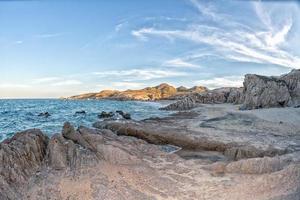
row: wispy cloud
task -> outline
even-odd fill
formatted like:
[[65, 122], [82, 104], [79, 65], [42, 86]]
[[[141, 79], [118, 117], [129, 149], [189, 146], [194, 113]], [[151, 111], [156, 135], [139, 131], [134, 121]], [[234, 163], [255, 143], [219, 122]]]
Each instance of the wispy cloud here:
[[18, 41], [14, 41], [13, 44], [18, 45], [23, 44], [24, 41], [22, 40], [16, 40]]
[[132, 69], [128, 70], [118, 70], [99, 72], [94, 72], [93, 74], [98, 76], [99, 77], [108, 77], [112, 78], [113, 77], [117, 77], [123, 80], [124, 81], [148, 80], [164, 78], [175, 77], [186, 76], [187, 74], [186, 72], [182, 72], [169, 70], [159, 69]]
[[180, 68], [196, 68], [200, 66], [195, 64], [182, 60], [184, 59], [178, 58], [174, 58], [176, 59], [169, 60], [163, 63], [163, 66], [173, 67]]
[[36, 84], [52, 86], [67, 86], [78, 85], [82, 85], [83, 83], [79, 80], [72, 79], [65, 77], [59, 77], [53, 76], [55, 77], [45, 77], [39, 78], [32, 80], [32, 84], [36, 85]]
[[62, 81], [51, 84], [53, 86], [69, 86], [78, 85], [82, 85], [83, 83], [81, 81], [77, 80], [66, 80]]
[[119, 88], [123, 90], [124, 89], [134, 89], [144, 87], [145, 85], [144, 83], [136, 82], [126, 82], [122, 81], [124, 82], [113, 82], [112, 85], [113, 87], [118, 89]]
[[26, 88], [30, 88], [31, 86], [26, 84], [12, 83], [0, 83], [0, 88], [6, 88], [4, 89], [13, 88], [17, 88], [21, 89], [24, 88], [22, 89]]
[[199, 80], [195, 82], [196, 85], [200, 85], [208, 87], [208, 88], [213, 89], [223, 87], [240, 87], [243, 85], [243, 81], [244, 77], [242, 76], [226, 76], [224, 77], [216, 77], [211, 79], [203, 80]]
[[51, 83], [56, 81], [60, 81], [63, 79], [59, 77], [43, 77], [41, 78], [35, 79], [34, 78], [33, 83], [37, 84], [42, 83]]
[[128, 21], [123, 21], [119, 23], [115, 26], [115, 31], [117, 32], [121, 31], [121, 29], [125, 27], [127, 24], [128, 26]]
[[63, 32], [59, 33], [47, 33], [39, 34], [35, 35], [35, 37], [40, 38], [53, 38], [65, 35], [67, 33], [61, 33]]
[[267, 30], [265, 29], [261, 30], [256, 28], [251, 28], [234, 21], [231, 19], [226, 20], [227, 16], [219, 13], [208, 7], [206, 7], [196, 0], [191, 0], [192, 4], [204, 15], [216, 21], [222, 22], [222, 27], [215, 25], [202, 25], [193, 23], [182, 29], [159, 29], [151, 27], [146, 27], [132, 31], [132, 35], [141, 40], [147, 40], [152, 36], [160, 37], [173, 40], [175, 39], [186, 40], [198, 44], [204, 44], [210, 46], [213, 50], [214, 54], [228, 60], [231, 60], [241, 62], [247, 62], [271, 64], [279, 65], [284, 67], [293, 68], [300, 68], [300, 57], [297, 56], [281, 48], [280, 45], [286, 42], [286, 38], [292, 27], [293, 23], [292, 18], [288, 18], [283, 25], [274, 27], [274, 26], [268, 13], [263, 10], [259, 5], [260, 3], [255, 4], [254, 8], [259, 18], [267, 26]]

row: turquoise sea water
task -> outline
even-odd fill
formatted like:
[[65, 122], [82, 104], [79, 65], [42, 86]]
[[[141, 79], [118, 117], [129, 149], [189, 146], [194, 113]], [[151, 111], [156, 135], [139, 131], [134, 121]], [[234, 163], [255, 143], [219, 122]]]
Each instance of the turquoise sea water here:
[[[162, 106], [160, 103], [152, 102], [124, 101], [96, 100], [67, 100], [39, 99], [23, 100], [20, 99], [16, 100], [0, 100], [0, 142], [6, 138], [11, 136], [16, 132], [32, 128], [38, 128], [48, 135], [52, 135], [61, 131], [63, 123], [66, 121], [70, 121], [73, 125], [77, 126], [81, 125], [90, 126], [99, 119], [97, 115], [103, 111], [109, 112], [110, 111], [122, 110], [131, 114], [131, 117], [136, 120], [139, 120], [151, 117], [160, 117], [167, 116], [169, 112], [158, 110]], [[37, 116], [43, 112], [49, 112], [51, 116], [47, 117]], [[80, 111], [82, 110], [86, 111], [86, 114], [75, 114], [76, 111]]]

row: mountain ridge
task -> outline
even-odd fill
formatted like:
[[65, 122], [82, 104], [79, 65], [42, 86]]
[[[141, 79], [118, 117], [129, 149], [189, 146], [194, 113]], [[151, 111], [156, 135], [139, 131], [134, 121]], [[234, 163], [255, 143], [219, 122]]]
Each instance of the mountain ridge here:
[[173, 99], [177, 99], [187, 94], [197, 92], [197, 93], [201, 92], [205, 92], [209, 89], [203, 86], [195, 86], [191, 88], [187, 88], [183, 86], [176, 88], [173, 86], [166, 83], [162, 83], [158, 85], [151, 87], [146, 87], [142, 89], [135, 89], [137, 90], [130, 89], [122, 91], [116, 90], [103, 90], [99, 92], [91, 93], [87, 93], [71, 96], [63, 99], [101, 99], [124, 100], [140, 100], [145, 101], [152, 100]]

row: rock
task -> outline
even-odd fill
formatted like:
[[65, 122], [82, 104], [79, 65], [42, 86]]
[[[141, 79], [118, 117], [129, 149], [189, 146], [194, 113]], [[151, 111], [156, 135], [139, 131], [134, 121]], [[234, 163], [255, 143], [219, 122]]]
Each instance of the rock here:
[[86, 111], [82, 110], [81, 111], [77, 111], [76, 110], [75, 115], [80, 114], [86, 114]]
[[114, 117], [114, 113], [112, 112], [107, 112], [103, 111], [97, 116], [100, 118], [110, 118]]
[[43, 113], [39, 113], [38, 116], [41, 117], [46, 117], [46, 118], [50, 116], [51, 116], [49, 112], [45, 112]]
[[71, 140], [76, 143], [87, 149], [88, 149], [95, 153], [97, 152], [97, 149], [92, 145], [85, 140], [79, 132], [75, 131], [74, 127], [68, 122], [65, 122], [63, 127], [62, 134], [64, 138]]
[[179, 86], [181, 87], [176, 88], [177, 92], [185, 92], [189, 89], [183, 86]]
[[120, 110], [118, 110], [114, 113], [115, 112], [108, 112], [102, 111], [100, 115], [99, 113], [98, 117], [101, 119], [105, 118], [103, 119], [107, 118], [114, 119], [119, 119], [121, 117], [124, 119], [130, 120], [131, 119], [131, 115], [128, 113], [126, 113]]
[[189, 95], [191, 96], [186, 97], [183, 99], [169, 105], [165, 107], [159, 108], [161, 110], [188, 110], [196, 107], [197, 106], [196, 101], [194, 97], [194, 95]]
[[243, 88], [233, 88], [227, 87], [229, 88], [221, 88], [209, 91], [208, 92], [196, 93], [191, 94], [181, 100], [178, 101], [163, 108], [160, 109], [163, 110], [188, 110], [196, 107], [200, 104], [206, 104], [227, 103], [233, 103], [237, 104], [242, 102], [243, 96], [242, 91], [243, 93]]
[[22, 187], [33, 174], [38, 170], [39, 170], [43, 162], [43, 160], [46, 154], [46, 150], [48, 142], [48, 137], [43, 134], [39, 129], [32, 129], [17, 133], [11, 138], [3, 141], [0, 145], [0, 194], [1, 199], [22, 199], [20, 195], [20, 191], [14, 188], [18, 187]]
[[229, 163], [226, 167], [225, 171], [229, 173], [236, 173], [253, 174], [257, 174], [270, 173], [278, 171], [282, 169], [289, 164], [289, 160], [285, 160], [278, 156], [274, 157], [253, 158], [241, 160], [234, 162]]
[[130, 120], [131, 119], [131, 115], [128, 113], [126, 113], [120, 110], [118, 110], [115, 112], [119, 114], [125, 119]]
[[255, 109], [260, 108], [279, 107], [289, 106], [291, 102], [291, 98], [288, 87], [285, 81], [274, 77], [270, 77], [255, 75], [251, 75], [249, 74], [245, 76], [244, 85], [244, 102], [240, 109]]
[[61, 170], [67, 168], [65, 167], [70, 167], [74, 166], [74, 160], [76, 157], [76, 152], [75, 147], [76, 149], [74, 142], [71, 140], [67, 140], [60, 134], [54, 134], [50, 140], [47, 151], [48, 163], [49, 166], [56, 170]]
[[290, 72], [290, 73], [283, 75], [279, 77], [279, 80], [284, 80], [287, 85], [291, 98], [291, 104], [294, 106], [300, 106], [300, 71], [299, 69], [295, 69]]

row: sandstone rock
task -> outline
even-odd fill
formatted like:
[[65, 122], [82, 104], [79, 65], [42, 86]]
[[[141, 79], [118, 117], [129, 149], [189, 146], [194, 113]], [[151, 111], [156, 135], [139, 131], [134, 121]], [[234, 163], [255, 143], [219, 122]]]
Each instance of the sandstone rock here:
[[278, 79], [274, 77], [268, 77], [256, 75], [251, 75], [249, 74], [245, 76], [244, 85], [244, 101], [241, 109], [255, 109], [259, 108], [278, 107], [282, 107], [290, 105], [291, 98], [288, 87], [285, 81]]

